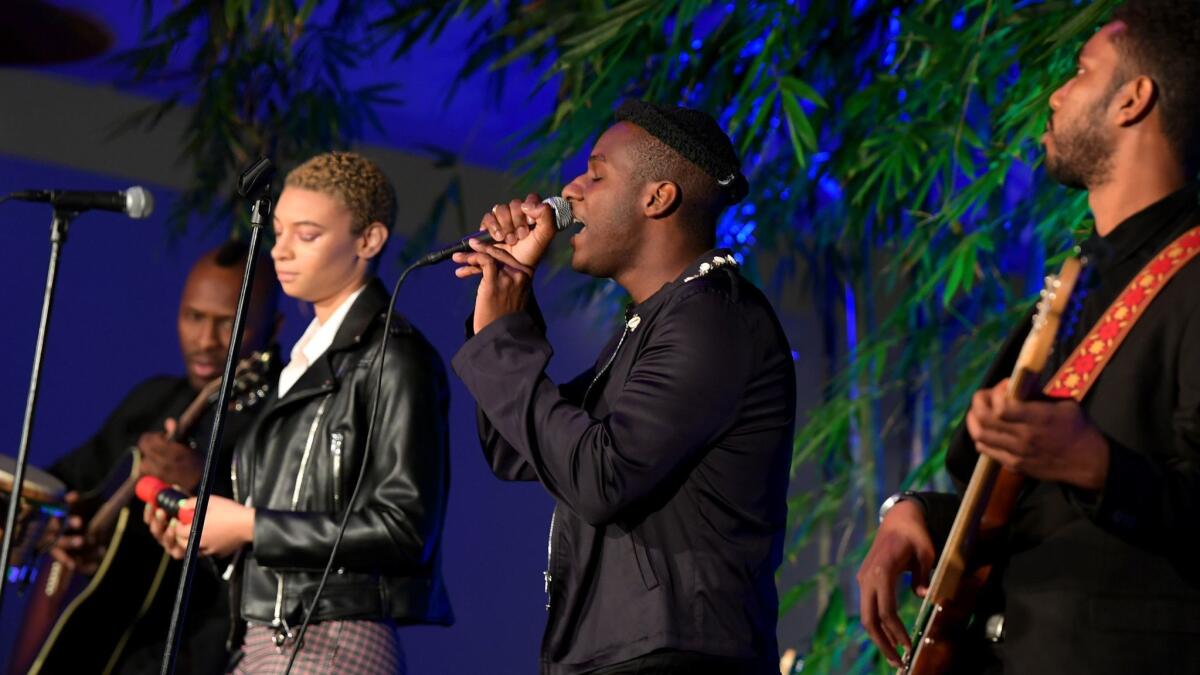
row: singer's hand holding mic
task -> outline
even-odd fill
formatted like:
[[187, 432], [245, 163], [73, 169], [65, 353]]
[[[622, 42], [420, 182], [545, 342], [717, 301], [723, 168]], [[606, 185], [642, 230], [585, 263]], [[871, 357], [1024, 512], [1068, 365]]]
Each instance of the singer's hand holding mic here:
[[476, 299], [473, 329], [478, 332], [498, 318], [523, 310], [526, 302], [533, 272], [559, 230], [559, 226], [565, 227], [571, 220], [569, 205], [560, 199], [554, 204], [544, 203], [537, 194], [529, 194], [524, 201], [515, 200], [494, 206], [481, 220], [480, 230], [490, 235], [495, 244], [484, 243], [478, 239], [470, 240], [471, 252], [454, 253], [452, 260], [460, 265], [454, 272], [460, 278], [481, 277]]
[[[555, 210], [538, 195], [530, 193], [523, 202], [515, 199], [505, 204], [498, 204], [482, 217], [480, 229], [488, 232], [501, 248], [510, 252], [517, 261], [531, 269], [536, 267], [561, 227], [570, 226], [569, 222], [559, 223]], [[571, 217], [567, 210], [565, 219], [570, 221]], [[561, 197], [552, 199], [559, 202]]]

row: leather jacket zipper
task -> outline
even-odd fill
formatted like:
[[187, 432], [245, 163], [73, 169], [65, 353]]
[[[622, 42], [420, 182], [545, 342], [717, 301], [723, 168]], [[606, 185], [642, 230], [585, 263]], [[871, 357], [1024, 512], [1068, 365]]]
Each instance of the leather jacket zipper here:
[[332, 456], [333, 490], [333, 500], [335, 512], [340, 512], [341, 508], [341, 475], [342, 453], [344, 438], [344, 434], [337, 432], [333, 432], [330, 436], [330, 451]]
[[[318, 408], [310, 427], [301, 461], [297, 474], [291, 502], [291, 511], [297, 511], [304, 478], [319, 426], [324, 414], [327, 405], [332, 395], [325, 396]], [[294, 636], [282, 614], [282, 607], [284, 596], [284, 574], [277, 571], [277, 591], [273, 619], [270, 625], [274, 630], [274, 636], [273, 641], [277, 650], [281, 653], [286, 642], [292, 640]]]

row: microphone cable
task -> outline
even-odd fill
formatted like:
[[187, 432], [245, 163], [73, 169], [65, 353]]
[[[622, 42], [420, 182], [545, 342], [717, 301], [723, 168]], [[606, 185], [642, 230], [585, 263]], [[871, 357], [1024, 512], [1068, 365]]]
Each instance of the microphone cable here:
[[383, 326], [383, 336], [369, 367], [377, 369], [376, 383], [361, 462], [354, 487], [346, 504], [336, 536], [318, 586], [296, 635], [292, 652], [284, 675], [290, 675], [296, 659], [303, 645], [303, 639], [312, 616], [325, 587], [347, 527], [349, 518], [363, 483], [372, 448], [384, 370], [383, 366], [399, 291], [409, 274], [417, 268], [428, 265], [431, 261], [421, 259], [405, 268], [394, 285], [390, 298]]

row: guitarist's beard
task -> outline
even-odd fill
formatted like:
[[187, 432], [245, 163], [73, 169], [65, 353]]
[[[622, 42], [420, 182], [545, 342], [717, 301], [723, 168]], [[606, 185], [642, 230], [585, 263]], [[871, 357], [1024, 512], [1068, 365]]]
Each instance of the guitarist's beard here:
[[1047, 173], [1058, 182], [1070, 188], [1090, 190], [1100, 187], [1109, 181], [1112, 173], [1115, 145], [1111, 131], [1105, 128], [1103, 117], [1110, 96], [1105, 96], [1091, 104], [1083, 114], [1072, 120], [1065, 120], [1059, 125], [1053, 124], [1053, 117], [1047, 123], [1047, 132], [1052, 144], [1047, 146], [1045, 164]]

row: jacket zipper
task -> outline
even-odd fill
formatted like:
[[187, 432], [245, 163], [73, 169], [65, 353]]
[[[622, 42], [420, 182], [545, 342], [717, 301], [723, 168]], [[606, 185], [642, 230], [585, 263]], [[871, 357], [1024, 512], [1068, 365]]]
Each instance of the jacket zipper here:
[[617, 344], [610, 356], [601, 368], [596, 374], [586, 390], [580, 406], [585, 409], [588, 399], [593, 388], [596, 384], [604, 375], [614, 362], [623, 343], [629, 334], [640, 323], [640, 319], [636, 314], [626, 322], [622, 335], [621, 335]]
[[[226, 567], [221, 575], [222, 580], [227, 582], [231, 580], [235, 571], [240, 563], [243, 551], [240, 547], [233, 555]], [[237, 466], [238, 458], [236, 453], [231, 462], [230, 474], [232, 485], [232, 492], [234, 501], [241, 503], [239, 492], [238, 475]], [[248, 496], [244, 504], [247, 508], [252, 507], [252, 496]]]
[[337, 431], [330, 434], [330, 450], [332, 457], [333, 489], [333, 500], [335, 512], [340, 512], [341, 508], [341, 475], [342, 449], [345, 435]]
[[[613, 364], [624, 342], [630, 333], [637, 328], [641, 321], [639, 315], [635, 314], [626, 321], [624, 329], [613, 351], [602, 367], [596, 374], [586, 390], [580, 406], [586, 410], [586, 405], [592, 389]], [[556, 505], [551, 517], [548, 540], [546, 569], [543, 574], [544, 578], [544, 588], [547, 598], [545, 607], [548, 612], [551, 607], [551, 597], [550, 590], [553, 579], [552, 575], [553, 561], [553, 549], [557, 509]]]
[[[323, 417], [328, 402], [332, 395], [327, 395], [320, 404], [310, 427], [297, 475], [291, 503], [291, 511], [297, 510], [304, 478], [318, 428]], [[277, 571], [277, 589], [274, 616], [271, 625], [275, 632], [273, 641], [278, 651], [282, 653], [284, 644], [293, 638], [293, 634], [282, 614], [282, 606], [284, 595], [284, 574]]]

